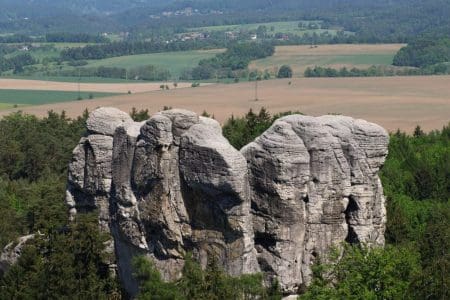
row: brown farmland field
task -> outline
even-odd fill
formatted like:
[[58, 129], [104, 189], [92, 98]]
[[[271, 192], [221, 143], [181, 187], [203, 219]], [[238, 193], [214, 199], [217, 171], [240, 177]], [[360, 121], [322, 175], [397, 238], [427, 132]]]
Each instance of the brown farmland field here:
[[[36, 90], [67, 91], [77, 91], [80, 87], [80, 91], [91, 92], [125, 93], [129, 91], [133, 93], [139, 93], [159, 90], [161, 84], [167, 84], [171, 90], [174, 87], [172, 82], [164, 82], [134, 83], [133, 82], [127, 83], [80, 83], [79, 86], [77, 82], [59, 82], [35, 80], [11, 79], [0, 79], [0, 89]], [[177, 88], [191, 87], [191, 83], [181, 82], [177, 84]]]
[[[201, 113], [205, 110], [222, 123], [231, 115], [240, 116], [246, 113], [249, 109], [258, 110], [263, 106], [273, 113], [291, 110], [297, 110], [310, 115], [320, 115], [332, 113], [347, 115], [377, 123], [392, 132], [398, 128], [411, 133], [417, 124], [427, 131], [441, 128], [450, 121], [450, 76], [343, 78], [299, 78], [288, 80], [274, 80], [258, 82], [258, 94], [259, 100], [255, 102], [255, 82], [224, 85], [212, 85], [196, 88], [191, 88], [126, 95], [87, 100], [19, 108], [26, 113], [44, 116], [48, 110], [60, 111], [65, 110], [68, 115], [74, 117], [80, 115], [85, 108], [92, 110], [100, 106], [113, 106], [128, 112], [132, 107], [149, 109], [153, 113], [167, 106], [189, 109]], [[4, 115], [14, 110], [3, 110], [0, 115]]]
[[263, 59], [253, 61], [250, 66], [251, 69], [268, 70], [276, 74], [278, 68], [283, 65], [289, 65], [293, 69], [294, 77], [303, 77], [304, 70], [308, 67], [319, 66], [337, 68], [345, 67], [350, 68], [354, 67], [364, 69], [373, 65], [384, 66], [390, 66], [397, 51], [405, 45], [403, 44], [337, 44], [335, 45], [320, 45], [313, 47], [305, 45], [297, 46], [277, 46], [274, 55]]

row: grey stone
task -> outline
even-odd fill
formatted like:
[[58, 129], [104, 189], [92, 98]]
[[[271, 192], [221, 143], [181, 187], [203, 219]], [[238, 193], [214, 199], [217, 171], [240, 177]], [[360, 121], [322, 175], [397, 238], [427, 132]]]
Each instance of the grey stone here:
[[383, 245], [384, 226], [386, 219], [382, 189], [377, 173], [387, 154], [388, 136], [385, 130], [378, 126], [364, 121], [340, 116], [313, 117], [296, 115], [292, 115], [278, 119], [268, 131], [241, 150], [249, 165], [253, 221], [255, 234], [255, 247], [258, 251], [258, 259], [263, 271], [278, 278], [284, 291], [288, 293], [296, 293], [301, 286], [309, 284], [311, 277], [311, 265], [318, 256], [325, 257], [331, 247], [338, 246], [345, 241], [352, 243], [360, 242]]
[[236, 275], [263, 271], [268, 282], [277, 277], [285, 294], [295, 294], [301, 286], [309, 284], [311, 277], [311, 266], [318, 256], [325, 256], [331, 248], [344, 242], [383, 245], [386, 217], [384, 196], [378, 174], [387, 154], [388, 136], [385, 130], [375, 124], [340, 116], [313, 117], [293, 115], [279, 119], [257, 139], [239, 151], [233, 148], [223, 136], [220, 124], [215, 120], [198, 116], [192, 112], [176, 109], [157, 113], [145, 122], [137, 123], [116, 110], [103, 108], [96, 111], [88, 121], [89, 135], [82, 138], [73, 153], [73, 158], [69, 166], [68, 186], [66, 199], [72, 218], [80, 212], [98, 209], [100, 229], [111, 234], [116, 258], [111, 264], [115, 266], [126, 290], [132, 295], [138, 290], [132, 277], [131, 260], [134, 255], [144, 255], [153, 261], [166, 280], [179, 278], [184, 262], [184, 255], [189, 251], [204, 266], [213, 255], [229, 274]]
[[20, 237], [14, 242], [12, 242], [5, 246], [0, 255], [0, 279], [7, 272], [10, 267], [16, 263], [20, 256], [23, 250], [27, 243], [35, 238], [35, 234], [31, 234], [24, 236]]
[[248, 195], [249, 191], [246, 160], [237, 150], [233, 148], [217, 129], [204, 124], [193, 125], [182, 137], [180, 151], [180, 169], [184, 190], [186, 209], [190, 218], [191, 230], [191, 239], [200, 261], [206, 261], [209, 255], [214, 255], [230, 274], [237, 275], [259, 271], [253, 244], [253, 234]]
[[130, 116], [126, 113], [122, 111], [115, 108], [109, 107], [102, 107], [95, 110], [90, 113], [86, 123], [88, 131], [91, 133], [113, 136], [115, 131], [118, 126], [128, 123], [132, 123], [133, 121]]

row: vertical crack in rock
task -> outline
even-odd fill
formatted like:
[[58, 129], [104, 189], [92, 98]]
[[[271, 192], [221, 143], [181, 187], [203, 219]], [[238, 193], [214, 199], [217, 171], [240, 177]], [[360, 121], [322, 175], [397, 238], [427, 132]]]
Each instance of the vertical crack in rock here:
[[348, 231], [347, 236], [345, 240], [346, 242], [351, 244], [355, 244], [359, 242], [358, 237], [356, 233], [353, 228], [352, 224], [359, 209], [358, 205], [353, 196], [351, 195], [348, 197], [349, 201], [347, 207], [345, 211], [345, 215], [346, 221], [348, 225]]
[[190, 251], [204, 267], [213, 255], [229, 274], [236, 275], [263, 271], [268, 281], [277, 277], [285, 294], [295, 293], [311, 281], [311, 264], [320, 256], [325, 256], [331, 247], [340, 245], [343, 241], [383, 245], [386, 216], [383, 190], [377, 174], [387, 155], [388, 134], [380, 127], [365, 121], [339, 116], [312, 117], [296, 115], [281, 118], [253, 142], [237, 152], [222, 135], [221, 126], [214, 120], [198, 116], [193, 112], [177, 109], [159, 112], [143, 123], [133, 122], [127, 114], [113, 108], [100, 108], [92, 112], [87, 122], [88, 133], [74, 150], [70, 165], [66, 198], [71, 218], [78, 213], [97, 209], [99, 213], [99, 226], [103, 231], [111, 234], [111, 251], [115, 252], [116, 260], [109, 262], [117, 271], [125, 289], [131, 296], [137, 292], [137, 286], [132, 277], [131, 258], [136, 255], [144, 255], [153, 260], [165, 279], [172, 280], [179, 277], [184, 263], [184, 255]]

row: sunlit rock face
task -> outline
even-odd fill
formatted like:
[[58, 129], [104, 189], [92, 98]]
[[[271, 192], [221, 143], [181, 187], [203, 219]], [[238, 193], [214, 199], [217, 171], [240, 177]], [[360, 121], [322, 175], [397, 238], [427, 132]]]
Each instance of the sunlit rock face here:
[[307, 285], [311, 278], [311, 265], [317, 256], [325, 256], [331, 247], [340, 245], [344, 241], [352, 243], [363, 242], [369, 244], [384, 244], [384, 232], [386, 219], [385, 202], [380, 181], [377, 174], [387, 154], [388, 136], [384, 129], [368, 122], [340, 116], [313, 117], [298, 115], [291, 115], [278, 120], [264, 133], [253, 142], [243, 148], [241, 152], [247, 159], [251, 191], [250, 196], [252, 208], [255, 247], [260, 268], [268, 275], [278, 278], [285, 291], [295, 293], [302, 284]]
[[72, 219], [76, 214], [95, 210], [99, 212], [99, 225], [102, 231], [111, 234], [111, 252], [115, 252], [115, 261], [109, 262], [117, 271], [127, 291], [133, 295], [138, 289], [132, 277], [131, 260], [134, 255], [145, 255], [153, 260], [165, 279], [172, 280], [179, 277], [184, 261], [184, 255], [190, 251], [203, 266], [213, 256], [230, 275], [264, 272], [268, 281], [277, 278], [286, 294], [295, 293], [311, 280], [311, 265], [317, 256], [326, 254], [329, 249], [344, 242], [382, 245], [386, 218], [384, 197], [378, 174], [387, 154], [388, 136], [384, 129], [372, 123], [341, 116], [314, 117], [293, 115], [279, 119], [265, 133], [239, 151], [233, 148], [223, 136], [219, 123], [212, 119], [201, 117], [192, 112], [178, 109], [159, 112], [143, 123], [133, 122], [128, 115], [114, 108], [100, 108], [91, 113], [87, 123], [88, 133], [74, 150], [70, 166], [66, 201]]

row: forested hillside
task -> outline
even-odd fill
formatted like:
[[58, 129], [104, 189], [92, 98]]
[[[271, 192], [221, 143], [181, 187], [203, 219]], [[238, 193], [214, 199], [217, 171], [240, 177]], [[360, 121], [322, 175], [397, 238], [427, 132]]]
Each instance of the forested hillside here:
[[[87, 115], [71, 121], [63, 115], [52, 113], [42, 119], [18, 113], [0, 119], [0, 133], [4, 138], [0, 146], [0, 248], [23, 234], [38, 233], [36, 241], [28, 246], [17, 264], [0, 279], [0, 298], [11, 299], [23, 298], [36, 299], [61, 298], [100, 298], [119, 299], [123, 296], [117, 283], [110, 275], [104, 264], [104, 238], [98, 231], [95, 216], [86, 216], [69, 225], [64, 203], [67, 168], [73, 149], [85, 131], [84, 125]], [[392, 133], [388, 158], [381, 174], [387, 200], [388, 221], [386, 234], [387, 248], [372, 250], [349, 245], [342, 260], [336, 264], [316, 264], [314, 282], [301, 299], [345, 299], [351, 296], [360, 299], [445, 299], [449, 297], [450, 235], [450, 127], [446, 126], [440, 131], [425, 133], [418, 126], [412, 137], [400, 132]], [[138, 258], [135, 263], [138, 279], [141, 283], [141, 299], [149, 299], [148, 295], [159, 295], [165, 299], [192, 299], [193, 295], [207, 299], [212, 295], [257, 295], [263, 299], [279, 299], [276, 285], [268, 290], [262, 288], [258, 275], [234, 279], [227, 277], [217, 266], [211, 265], [203, 273], [195, 263], [187, 265], [183, 279], [173, 284], [163, 283], [154, 268]], [[264, 109], [257, 113], [251, 111], [243, 118], [229, 118], [223, 128], [224, 134], [235, 147], [240, 148], [258, 136], [283, 114], [272, 116]], [[147, 111], [133, 111], [132, 116], [138, 121], [148, 118]]]
[[236, 24], [288, 20], [321, 20], [332, 26], [356, 33], [357, 42], [403, 42], [418, 34], [429, 33], [442, 35], [450, 32], [450, 2], [443, 0], [433, 0], [425, 1], [387, 0], [379, 1], [355, 0], [335, 1], [331, 0], [309, 1], [295, 1], [291, 0], [277, 1], [266, 0], [262, 1], [248, 0], [242, 1], [230, 0], [226, 1], [204, 0], [146, 1], [131, 1], [116, 0], [111, 2], [103, 1], [44, 1], [34, 2], [2, 0], [2, 10], [0, 14], [0, 32], [12, 33], [16, 32], [29, 33], [59, 32], [64, 31], [97, 33], [101, 32], [122, 31], [137, 32], [173, 29], [178, 30], [185, 28], [212, 25]]
[[405, 66], [420, 67], [422, 68], [440, 63], [450, 62], [450, 39], [448, 38], [437, 39], [432, 37], [420, 37], [410, 42], [407, 46], [401, 49], [394, 58], [393, 64], [397, 66]]

